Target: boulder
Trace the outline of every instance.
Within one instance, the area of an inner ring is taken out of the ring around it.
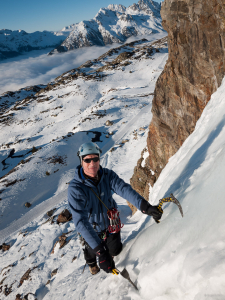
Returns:
[[[71,220],[72,218],[72,214],[66,209],[62,211],[59,215],[57,220],[57,224],[61,223],[65,223]]]
[[[0,250],[7,251],[10,249],[10,245],[8,245],[4,243],[1,245],[0,246]]]
[[[112,126],[113,125],[113,121],[107,120],[105,123],[106,126]]]

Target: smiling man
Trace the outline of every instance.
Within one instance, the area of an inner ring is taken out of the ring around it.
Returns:
[[[98,256],[99,265],[101,269],[108,273],[112,273],[112,271],[115,267],[113,257],[118,255],[122,251],[122,246],[120,232],[122,226],[120,220],[116,202],[112,197],[112,193],[116,193],[127,200],[144,213],[154,217],[155,220],[159,220],[162,214],[156,206],[152,206],[129,185],[122,180],[114,171],[100,167],[100,159],[101,149],[94,143],[90,142],[81,145],[77,154],[80,159],[80,164],[76,169],[75,176],[69,185],[68,194],[68,201],[73,216],[73,220],[77,231],[81,234],[85,241],[84,257],[92,275],[94,275],[100,271],[96,259]]]

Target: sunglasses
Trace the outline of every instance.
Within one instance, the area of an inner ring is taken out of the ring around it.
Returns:
[[[99,161],[100,160],[99,157],[95,157],[93,158],[84,159],[82,160],[86,163],[91,163],[91,161],[95,162],[95,163]]]

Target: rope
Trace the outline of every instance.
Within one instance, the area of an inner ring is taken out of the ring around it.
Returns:
[[[105,204],[101,199],[94,191],[92,188],[90,188],[92,191],[101,202],[106,208],[108,212],[109,210]]]

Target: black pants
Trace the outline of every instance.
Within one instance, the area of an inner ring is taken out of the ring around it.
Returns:
[[[117,233],[116,233],[109,235],[105,241],[106,244],[109,250],[109,252],[111,255],[112,256],[117,256],[122,250],[122,246],[120,232],[119,232]],[[85,259],[87,264],[91,266],[96,264],[96,257],[95,253],[91,247],[86,243],[85,242],[84,257]]]

